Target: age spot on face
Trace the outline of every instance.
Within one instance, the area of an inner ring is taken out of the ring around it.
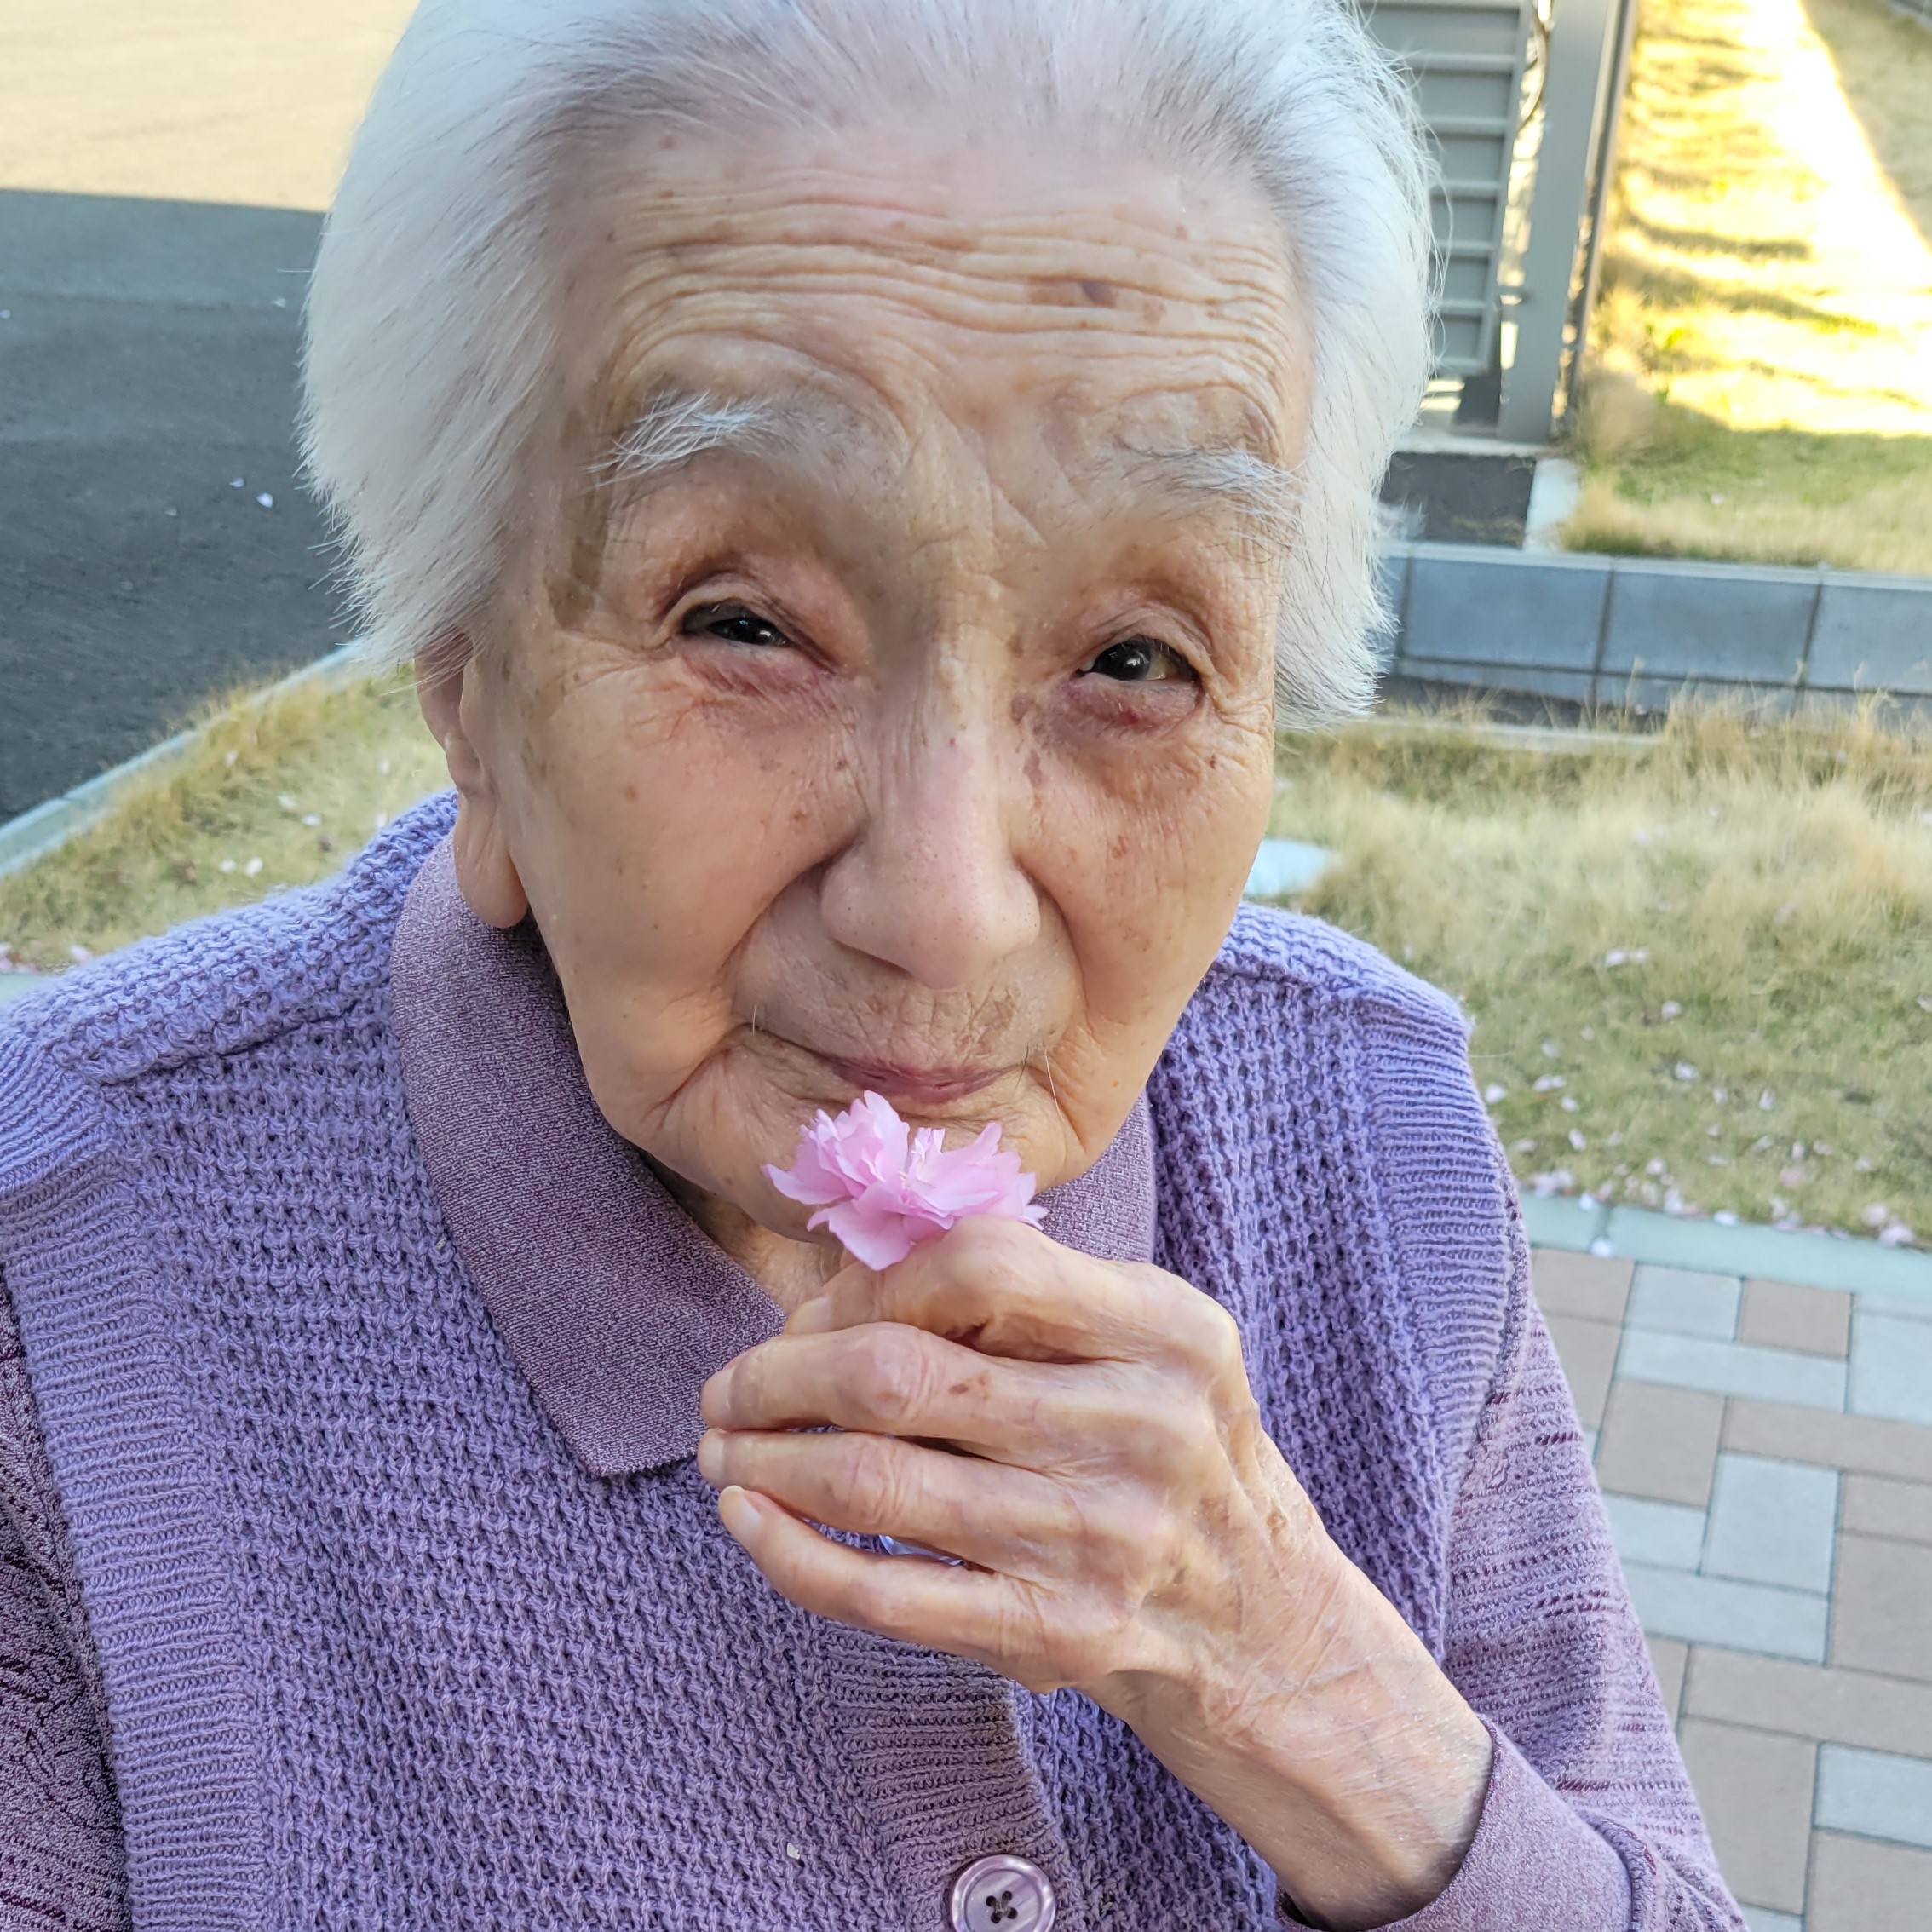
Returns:
[[[1119,302],[1120,290],[1111,282],[1103,279],[1085,278],[1070,280],[1054,278],[1038,278],[1028,284],[1028,293],[1035,302],[1044,306],[1093,306],[1113,308]]]

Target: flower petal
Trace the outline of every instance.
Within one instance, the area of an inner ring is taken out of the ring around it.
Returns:
[[[947,1151],[941,1130],[924,1127],[914,1136],[884,1098],[868,1091],[836,1118],[821,1111],[801,1132],[798,1152],[789,1171],[768,1164],[763,1170],[776,1189],[788,1199],[816,1207],[808,1226],[828,1228],[854,1256],[874,1269],[890,1266],[919,1245],[974,1215],[992,1215],[1039,1224],[1044,1211],[1032,1203],[1036,1176],[1021,1170],[1017,1154],[1000,1148],[1000,1125],[990,1123],[967,1147]]]

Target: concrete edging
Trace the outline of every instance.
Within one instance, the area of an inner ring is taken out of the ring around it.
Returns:
[[[1529,552],[1489,546],[1416,543],[1387,545],[1382,557],[1383,584],[1400,625],[1384,672],[1406,678],[1546,697],[1590,706],[1661,708],[1685,690],[1747,694],[1786,710],[1841,709],[1871,693],[1886,693],[1918,709],[1932,709],[1932,578],[1572,553]]]
[[[1532,1245],[1615,1256],[1689,1270],[1764,1279],[1799,1285],[1841,1290],[1873,1299],[1932,1307],[1932,1254],[1901,1248],[1886,1248],[1872,1240],[1796,1233],[1753,1223],[1725,1224],[1705,1217],[1681,1217],[1622,1205],[1584,1204],[1577,1198],[1524,1196],[1521,1202],[1527,1231]]]
[[[200,727],[177,733],[129,760],[0,825],[0,878],[26,867],[101,821],[132,781],[156,781],[187,759],[202,738]],[[368,671],[359,639],[247,696],[245,705],[253,710],[313,681],[333,687],[348,683]]]

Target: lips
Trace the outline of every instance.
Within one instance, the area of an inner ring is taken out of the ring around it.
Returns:
[[[896,1064],[868,1062],[826,1055],[824,1062],[837,1077],[860,1091],[875,1091],[900,1108],[937,1109],[953,1104],[983,1090],[1000,1077],[1002,1068],[916,1067]]]

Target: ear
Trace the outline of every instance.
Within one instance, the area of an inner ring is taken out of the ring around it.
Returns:
[[[484,697],[477,654],[467,640],[452,640],[452,647],[424,653],[416,662],[416,682],[419,704],[428,726],[441,746],[459,799],[453,842],[458,885],[470,910],[486,924],[501,929],[515,928],[529,913],[529,900],[508,846],[500,799],[479,743],[479,724]]]

